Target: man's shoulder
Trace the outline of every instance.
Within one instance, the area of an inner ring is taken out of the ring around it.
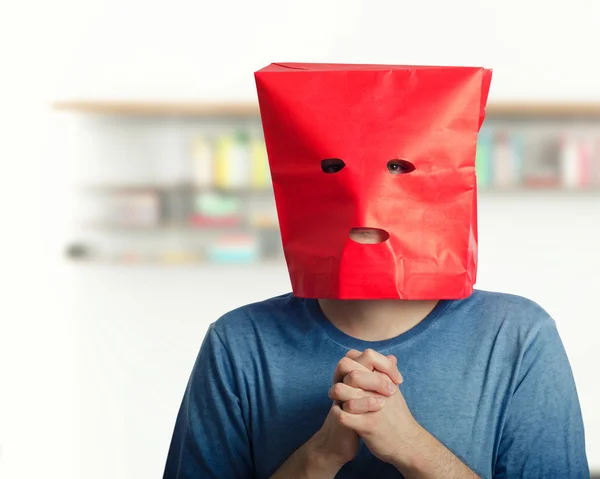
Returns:
[[[301,299],[294,297],[291,292],[238,307],[224,314],[210,326],[222,340],[229,343],[233,342],[238,343],[250,340],[258,336],[278,335],[292,326],[294,318],[300,316],[303,303]]]
[[[554,326],[554,320],[543,307],[533,300],[519,295],[481,290],[475,290],[472,296],[466,300],[464,306],[471,312],[478,323],[483,326],[494,324],[499,328],[526,333],[534,333],[547,326]]]
[[[533,300],[516,294],[498,292],[482,290],[477,289],[469,299],[473,301],[478,307],[482,307],[488,310],[497,312],[498,311],[521,315],[525,318],[543,316],[548,314],[543,307]]]
[[[291,292],[281,295],[243,305],[227,312],[220,317],[214,324],[219,328],[228,327],[235,327],[248,321],[255,321],[270,317],[274,314],[285,314],[288,309],[293,308],[298,299],[293,296]]]

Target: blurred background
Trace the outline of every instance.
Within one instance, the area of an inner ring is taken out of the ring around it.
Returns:
[[[589,460],[593,471],[600,471],[600,329],[597,300],[600,289],[600,64],[596,58],[600,37],[600,2],[575,0],[552,10],[546,2],[456,0],[423,2],[347,0],[280,2],[270,0],[209,2],[178,0],[155,2],[132,0],[27,0],[3,4],[0,20],[0,148],[2,164],[0,218],[0,478],[148,479],[161,476],[178,407],[194,360],[208,325],[233,307],[289,291],[289,280],[282,256],[252,73],[273,61],[478,65],[495,69],[487,117],[478,145],[480,260],[478,288],[522,294],[540,303],[556,320],[573,368],[584,416]]]

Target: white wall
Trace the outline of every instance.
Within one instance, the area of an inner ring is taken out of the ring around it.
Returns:
[[[64,264],[60,258],[69,224],[71,159],[60,156],[63,131],[46,107],[55,98],[253,99],[252,71],[272,61],[327,61],[460,64],[479,64],[495,68],[491,99],[600,100],[600,64],[593,61],[600,38],[600,2],[575,0],[558,8],[541,1],[368,2],[364,0],[281,2],[273,0],[228,2],[107,0],[26,0],[6,6],[0,19],[0,107],[2,184],[0,194],[0,476],[10,478],[54,477],[143,479],[160,476],[175,413],[205,327],[221,313],[239,304],[283,292],[288,285],[284,269],[275,267],[256,278],[253,270],[130,269],[86,268]],[[540,301],[556,318],[575,371],[586,422],[591,464],[600,470],[600,391],[594,366],[600,362],[595,294],[599,285],[600,197],[579,195],[557,198],[530,197],[486,197],[481,202],[481,263],[479,287],[521,293]]]
[[[96,2],[75,20],[65,9],[63,22],[83,21],[81,36],[74,38],[68,65],[63,73],[60,93],[68,96],[147,97],[254,98],[253,71],[273,61],[325,61],[421,64],[469,64],[493,67],[496,71],[492,91],[492,99],[600,99],[600,65],[594,60],[600,34],[600,4],[594,0],[576,0],[551,7],[543,0],[515,1],[458,0],[453,2],[390,0],[371,2],[364,0],[318,0],[282,2],[276,0],[195,2],[191,1],[151,2],[140,0]]]

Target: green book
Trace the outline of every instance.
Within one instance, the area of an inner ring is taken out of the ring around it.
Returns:
[[[492,136],[488,130],[482,130],[478,137],[476,153],[476,160],[475,164],[476,168],[476,174],[478,187],[483,188],[489,187],[492,182]]]

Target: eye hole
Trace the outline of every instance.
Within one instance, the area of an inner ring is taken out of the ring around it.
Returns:
[[[325,159],[321,161],[321,165],[323,172],[330,174],[332,173],[336,173],[340,171],[345,167],[345,163],[343,160],[336,158],[331,158],[329,159]]]
[[[388,161],[387,166],[388,171],[392,174],[402,174],[409,173],[415,170],[415,166],[410,162],[406,160],[396,159]]]

